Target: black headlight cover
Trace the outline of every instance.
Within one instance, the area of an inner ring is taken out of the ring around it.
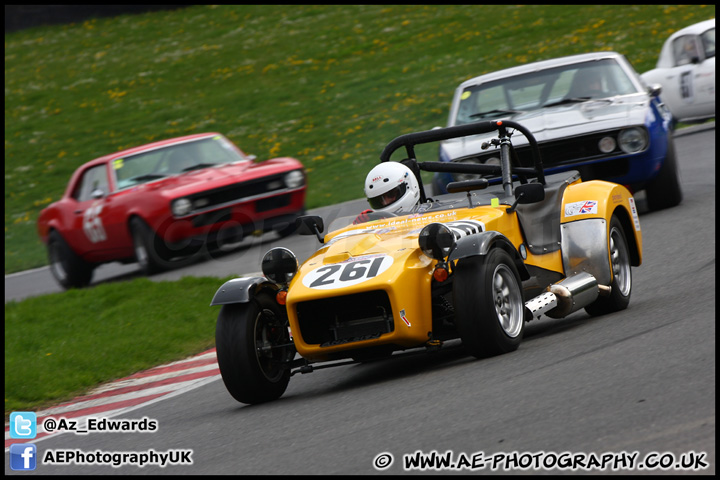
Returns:
[[[418,242],[420,247],[424,254],[437,260],[442,260],[449,256],[454,249],[456,245],[454,234],[447,226],[440,223],[432,223],[425,226],[421,231],[418,237]]]
[[[277,247],[269,250],[264,256],[262,260],[261,267],[264,275],[274,283],[283,284],[289,283],[298,269],[298,261],[293,252],[286,248],[282,247]]]

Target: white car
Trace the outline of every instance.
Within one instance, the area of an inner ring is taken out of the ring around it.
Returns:
[[[672,113],[675,121],[692,121],[715,117],[715,19],[714,18],[684,28],[672,34],[665,42],[655,68],[640,76],[649,85],[658,84],[662,86],[661,98]]]
[[[629,187],[632,192],[645,190],[650,211],[678,205],[682,199],[682,189],[678,178],[676,155],[671,129],[672,115],[659,96],[659,85],[655,89],[647,87],[624,55],[616,52],[596,52],[539,61],[485,74],[463,82],[456,89],[448,120],[449,127],[488,121],[510,120],[524,125],[537,140],[544,167],[549,174],[575,170],[581,174],[583,181],[595,179],[618,183]],[[498,165],[500,147],[487,133],[443,141],[440,146],[439,157],[440,162]],[[438,171],[433,178],[433,195],[447,193],[447,183],[470,179],[477,174]],[[513,142],[516,146],[517,165],[524,167],[532,165],[533,159],[526,139],[519,135]]]

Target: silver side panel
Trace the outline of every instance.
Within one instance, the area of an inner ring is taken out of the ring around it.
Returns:
[[[607,235],[607,224],[604,218],[594,218],[561,224],[561,246],[563,254],[563,264],[566,278],[585,272],[594,276],[599,284],[604,285],[612,284]]]

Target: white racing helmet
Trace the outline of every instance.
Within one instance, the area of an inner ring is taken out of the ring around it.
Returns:
[[[419,184],[415,176],[408,167],[400,163],[387,161],[378,165],[371,170],[366,178],[364,190],[371,208],[377,212],[386,212],[396,214],[408,212],[419,202],[420,196]]]

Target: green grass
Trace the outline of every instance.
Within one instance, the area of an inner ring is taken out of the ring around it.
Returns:
[[[175,11],[93,20],[79,24],[31,29],[5,35],[5,273],[46,265],[46,255],[34,229],[40,209],[60,198],[73,171],[84,162],[101,155],[154,140],[204,131],[220,131],[257,157],[293,156],[304,162],[309,172],[308,209],[362,197],[362,181],[387,143],[398,135],[444,125],[453,90],[461,81],[486,72],[537,60],[597,50],[615,50],[625,53],[640,73],[653,67],[664,39],[678,28],[715,16],[715,6],[527,6],[303,5],[290,7],[241,5],[237,6],[193,6]],[[434,155],[436,151],[418,149],[418,155]]]
[[[210,301],[223,280],[216,278],[186,278],[176,282],[154,282],[147,279],[136,279],[130,282],[104,284],[92,288],[36,297],[19,302],[10,302],[5,305],[5,412],[31,410],[72,398],[100,383],[194,354],[214,347],[214,326],[219,307],[209,307]]]
[[[674,30],[715,16],[715,6],[677,6],[468,6],[438,5],[242,6],[193,6],[180,10],[89,21],[79,24],[32,29],[5,35],[5,273],[46,265],[46,255],[34,228],[40,210],[61,196],[73,171],[82,163],[109,152],[168,137],[207,131],[223,132],[247,152],[259,157],[294,156],[304,163],[309,173],[308,209],[361,197],[364,177],[377,162],[384,146],[396,136],[445,124],[454,88],[462,81],[487,72],[537,60],[601,50],[614,50],[625,54],[640,73],[653,68],[663,42]],[[216,311],[207,305],[222,279],[185,279],[176,283],[158,283],[143,279],[5,303],[5,411],[32,409],[70,398],[97,384],[207,349],[213,345]],[[435,147],[417,148],[419,158],[433,158]]]

